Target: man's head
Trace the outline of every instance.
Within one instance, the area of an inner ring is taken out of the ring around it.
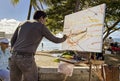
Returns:
[[[47,17],[46,13],[42,11],[36,11],[34,14],[33,19],[37,20],[38,21],[39,21],[44,24],[46,20],[45,18]]]
[[[3,38],[1,39],[0,40],[0,44],[1,48],[5,49],[8,48],[9,43],[8,39],[4,38]]]

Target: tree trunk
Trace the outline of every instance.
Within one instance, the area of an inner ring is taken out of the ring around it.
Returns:
[[[76,0],[76,4],[74,12],[77,12],[79,10],[80,0]]]
[[[105,32],[108,33],[104,36],[103,41],[105,41],[105,39],[109,36],[109,32]]]
[[[27,20],[30,20],[31,13],[32,7],[32,0],[30,0],[29,10],[28,13]]]
[[[120,29],[120,27],[117,28],[116,26],[117,26],[119,22],[120,24],[120,19],[118,19],[111,27],[107,28],[107,30],[105,34],[104,32],[105,35],[103,39],[103,41],[112,33]],[[115,28],[116,28],[116,30],[112,30]]]

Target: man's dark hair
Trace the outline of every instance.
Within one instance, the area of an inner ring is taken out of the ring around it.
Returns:
[[[41,17],[45,18],[47,16],[45,12],[41,11],[36,11],[34,14],[33,19],[37,20]]]

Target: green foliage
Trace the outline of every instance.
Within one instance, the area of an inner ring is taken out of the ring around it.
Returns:
[[[120,15],[120,5],[119,7],[120,3],[120,0],[95,0],[92,4],[92,0],[89,1],[89,6],[94,6],[105,3],[106,5],[106,17],[108,21],[109,19],[109,21],[118,19]]]
[[[76,10],[74,9],[78,8],[77,10],[79,11],[85,9],[105,3],[106,5],[106,13],[105,20],[106,24],[105,22],[105,28],[106,26],[104,34],[106,34],[105,37],[105,38],[110,34],[115,31],[119,29],[120,27],[118,27],[118,23],[120,22],[120,0],[51,0],[52,6],[48,8],[46,12],[47,12],[48,16],[48,20],[47,25],[50,30],[55,33],[58,32],[62,31],[63,30],[64,20],[65,15],[67,15],[75,12]],[[113,25],[109,25],[109,24],[111,21],[115,23],[111,24]],[[113,29],[117,29],[113,31],[112,31]]]
[[[19,0],[11,0],[11,2],[14,6],[15,5],[19,3]]]
[[[52,4],[53,4],[50,8],[49,7],[47,11],[46,11],[48,15],[48,20],[47,25],[50,30],[55,33],[59,33],[58,32],[63,30],[64,19],[65,15],[72,13],[73,12],[72,8],[73,10],[75,6],[76,5],[71,3],[74,1],[74,0],[52,0]],[[69,1],[73,1],[71,2]]]
[[[43,4],[49,6],[49,7],[46,11],[47,15],[48,13],[48,18],[47,25],[50,30],[55,33],[57,33],[61,31],[63,31],[64,19],[65,15],[71,14],[77,11],[83,10],[94,6],[98,6],[97,5],[105,3],[106,5],[106,9],[105,24],[105,28],[106,26],[105,30],[104,35],[105,33],[104,37],[105,35],[104,39],[105,38],[111,34],[112,33],[120,29],[120,26],[118,25],[120,21],[120,0],[31,0],[31,4],[34,8],[35,10],[40,9],[39,6],[41,6],[41,10],[43,10]],[[20,0],[11,0],[11,2],[12,2],[14,6],[15,5],[18,3],[19,3]],[[113,23],[114,24],[110,24],[111,20]],[[41,4],[39,5],[38,6],[38,1]],[[30,16],[30,14],[27,15]]]

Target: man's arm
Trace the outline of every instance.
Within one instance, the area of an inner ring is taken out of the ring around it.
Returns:
[[[44,37],[45,37],[49,40],[55,43],[60,43],[65,41],[67,37],[68,36],[64,35],[63,38],[59,38],[54,36],[48,29],[49,28],[47,28],[43,25],[42,29],[42,33]]]

